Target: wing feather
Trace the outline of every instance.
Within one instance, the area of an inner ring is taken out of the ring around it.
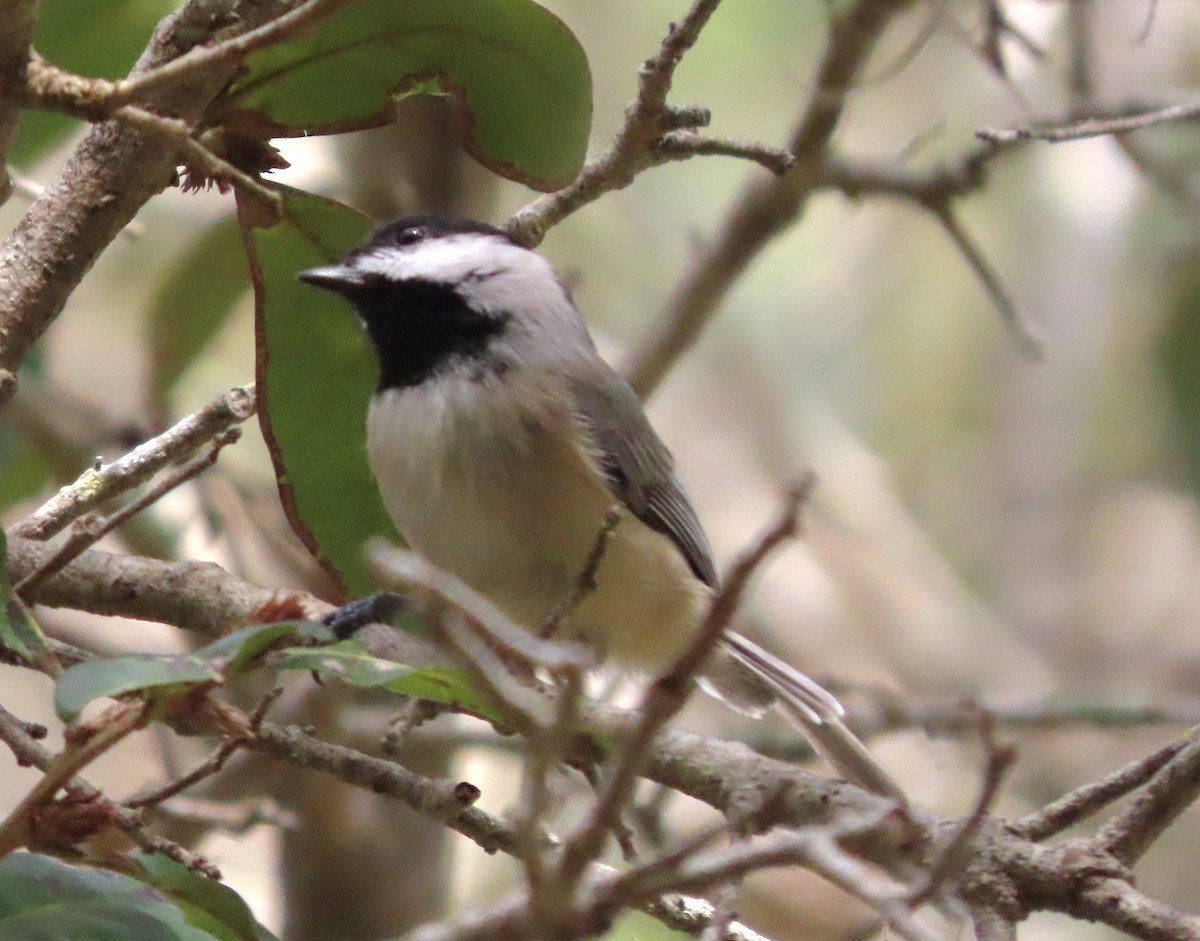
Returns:
[[[691,502],[675,474],[673,457],[651,425],[634,391],[617,373],[601,361],[597,362],[572,382],[573,396],[596,459],[613,494],[643,523],[670,538],[679,549],[698,579],[715,588],[718,580],[709,543]]]

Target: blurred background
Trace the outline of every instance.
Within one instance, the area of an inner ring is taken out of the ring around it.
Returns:
[[[763,642],[835,687],[864,722],[899,704],[948,710],[965,697],[1033,718],[1001,731],[1021,752],[998,811],[1017,815],[1152,749],[1200,717],[1200,516],[1200,383],[1192,353],[1200,353],[1200,160],[1195,126],[1175,123],[1128,139],[1026,144],[997,158],[979,191],[958,203],[959,218],[1045,345],[1041,360],[1023,354],[969,265],[933,217],[902,201],[818,192],[796,225],[760,256],[648,403],[724,563],[771,519],[784,485],[810,467],[821,477],[805,540],[783,552],[758,584],[747,616]],[[91,273],[42,344],[2,428],[4,523],[15,521],[99,454],[110,458],[254,374],[253,313],[243,263],[227,246],[231,198],[170,192],[154,200]],[[835,138],[836,153],[918,170],[953,161],[977,146],[973,132],[1091,108],[1192,101],[1200,84],[1200,5],[1184,0],[1007,0],[1001,10],[1024,39],[1003,41],[1003,73],[980,52],[985,3],[927,0],[897,17],[879,44]],[[161,825],[210,856],[266,923],[294,941],[381,938],[512,886],[516,868],[396,806],[323,779],[245,759]],[[726,158],[702,158],[653,170],[555,227],[542,247],[564,275],[607,356],[619,365],[644,342],[700,243],[713,237],[756,167]],[[535,194],[481,170],[459,152],[439,102],[410,99],[397,126],[333,141],[282,142],[292,168],[275,178],[342,199],[380,219],[414,208],[465,213],[500,223]],[[714,133],[784,145],[810,93],[830,3],[726,0],[678,72],[672,102],[711,107]],[[257,426],[209,474],[109,540],[111,548],[163,557],[210,558],[259,583],[327,590],[286,528]],[[577,34],[590,57],[596,88],[593,153],[606,146],[635,90],[637,69],[685,7],[682,0],[544,0]],[[982,752],[975,735],[937,736],[915,729],[878,736],[871,745],[918,801],[941,813],[964,813],[978,787]],[[751,879],[742,917],[770,937],[870,937],[870,916],[818,881],[788,869]],[[517,760],[478,726],[446,717],[412,735],[402,761],[480,784],[485,808],[502,814],[513,799]],[[397,706],[293,678],[278,714],[373,751]],[[197,762],[204,745],[163,735],[126,744],[92,774],[118,797]],[[1163,838],[1138,869],[1142,891],[1193,911],[1200,878],[1193,813]],[[39,609],[47,631],[102,651],[175,649],[190,642],[172,629]],[[699,701],[680,719],[685,725],[773,749],[787,747],[783,723],[749,723]],[[647,837],[688,831],[709,818],[698,804],[646,790]],[[25,719],[52,722],[48,679],[1,667]],[[1022,938],[1110,938],[1109,930],[1044,916],[1022,926]],[[11,807],[33,778],[0,753],[0,804]],[[31,184],[50,183],[68,151],[55,148],[18,167]],[[637,915],[615,927],[612,938],[670,938],[659,924]],[[1137,706],[1157,706],[1177,719],[1160,727],[1112,724]],[[577,812],[587,787],[563,774],[563,819]],[[169,3],[124,4],[151,23]],[[246,828],[212,823],[231,800]],[[24,209],[17,197],[0,211],[6,230]],[[213,305],[214,317],[196,319],[188,305]]]

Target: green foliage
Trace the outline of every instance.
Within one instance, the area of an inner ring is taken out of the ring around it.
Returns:
[[[86,661],[70,668],[59,678],[55,691],[55,705],[58,715],[66,721],[74,719],[88,703],[99,697],[113,697],[135,692],[158,698],[174,696],[195,687],[222,683],[227,676],[251,668],[262,654],[283,641],[301,637],[323,640],[331,640],[329,630],[316,623],[289,621],[243,628],[189,654],[172,656],[161,656],[134,654],[119,657]]]
[[[133,692],[165,696],[175,695],[197,685],[219,683],[223,676],[217,667],[191,655],[172,656],[128,655],[119,657],[86,661],[72,666],[60,677],[55,690],[55,709],[60,718],[68,722],[77,717],[87,704],[100,697],[114,697]]]
[[[591,118],[591,79],[586,56],[574,35],[557,17],[530,0],[441,0],[437,2],[397,3],[393,0],[364,0],[344,7],[295,39],[255,54],[213,110],[217,120],[240,133],[260,139],[330,133],[383,124],[389,120],[392,99],[398,95],[433,92],[452,95],[456,103],[456,123],[469,153],[490,169],[538,189],[554,189],[574,179],[585,157]]]
[[[0,610],[0,646],[13,652],[27,663],[34,664],[46,650],[45,640],[38,626],[22,602],[13,595],[5,565],[0,564],[0,601],[4,602]],[[0,563],[6,563],[7,550],[5,533],[0,528]]]
[[[130,941],[271,941],[273,936],[255,921],[240,898],[230,890],[162,857],[136,856],[138,878],[104,869],[69,864],[55,858],[27,852],[15,852],[0,859],[0,937],[14,941]]]
[[[21,501],[36,496],[53,478],[53,466],[43,449],[39,447],[25,435],[12,428],[0,428],[0,509],[7,508]]]
[[[55,691],[56,710],[66,722],[75,718],[87,704],[99,697],[114,697],[131,693],[161,699],[183,694],[194,688],[221,684],[230,676],[258,668],[263,654],[299,640],[322,642],[333,640],[329,629],[317,622],[289,621],[243,628],[186,655],[160,656],[137,654],[87,661],[71,667],[60,676]],[[500,720],[492,705],[472,688],[467,677],[456,669],[440,666],[412,667],[370,655],[353,639],[323,646],[288,647],[270,662],[274,670],[301,670],[321,673],[360,688],[379,688],[403,695],[455,706],[482,717]]]
[[[257,922],[242,898],[225,885],[200,875],[178,862],[160,854],[137,853],[129,857],[135,868],[137,878],[155,887],[171,899],[185,914],[189,923],[207,931],[215,937],[232,941],[271,941],[273,935]]]
[[[1200,493],[1200,257],[1194,256],[1179,266],[1176,272],[1177,281],[1168,321],[1163,330],[1158,350],[1159,362],[1170,403],[1174,437],[1186,468],[1192,492]]]
[[[373,585],[362,548],[368,536],[394,534],[366,461],[364,424],[367,403],[376,379],[377,366],[354,316],[338,298],[299,283],[297,271],[338,260],[346,250],[365,239],[371,226],[366,218],[335,202],[293,190],[283,190],[284,220],[270,229],[254,229],[247,234],[255,292],[258,343],[257,378],[261,422],[279,481],[281,496],[291,524],[331,575],[354,595],[368,594]]]
[[[459,670],[441,666],[410,667],[370,655],[356,641],[351,640],[320,648],[301,648],[284,651],[276,668],[309,670],[337,678],[353,686],[361,688],[381,688],[398,694],[458,707],[478,716],[500,722],[502,718],[491,703],[472,688],[467,677]]]
[[[191,244],[162,281],[148,316],[148,331],[150,362],[150,401],[161,408],[165,405],[169,394],[177,380],[204,351],[232,314],[238,301],[249,287],[244,257],[245,251],[238,225],[232,216],[222,218],[207,228]]]

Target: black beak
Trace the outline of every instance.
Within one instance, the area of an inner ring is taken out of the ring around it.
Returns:
[[[352,294],[366,285],[362,273],[351,267],[340,264],[336,264],[301,271],[297,276],[300,281],[345,296]]]

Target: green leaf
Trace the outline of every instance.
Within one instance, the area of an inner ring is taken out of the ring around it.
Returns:
[[[472,688],[465,674],[451,667],[435,666],[413,667],[372,656],[352,639],[321,648],[301,648],[283,651],[275,667],[280,670],[301,669],[335,677],[353,686],[361,688],[381,688],[403,695],[459,707],[473,714],[499,722],[503,720],[493,704]]]
[[[284,509],[293,528],[337,584],[357,596],[369,593],[373,584],[363,552],[364,541],[374,535],[395,536],[380,498],[367,462],[365,447],[365,410],[377,376],[377,365],[355,317],[342,300],[302,284],[296,277],[299,270],[339,260],[346,250],[364,241],[372,225],[365,217],[336,202],[281,187],[285,219],[270,229],[249,229],[247,237],[255,290],[259,419],[275,468]]]
[[[193,652],[192,657],[206,662],[225,673],[240,672],[265,652],[285,639],[290,641],[299,636],[327,642],[334,639],[331,630],[318,622],[306,621],[282,621],[270,624],[251,626],[237,630]]]
[[[4,602],[0,610],[0,646],[12,651],[26,663],[35,664],[47,653],[46,641],[39,627],[22,602],[12,594],[6,570],[7,550],[5,533],[0,528],[0,601]]]
[[[10,941],[123,941],[230,941],[244,936],[229,933],[215,934],[189,924],[184,912],[161,892],[141,881],[108,870],[68,864],[50,857],[18,850],[0,859],[0,938]]]
[[[559,18],[530,0],[445,0],[399,3],[394,0],[363,0],[347,5],[295,39],[249,57],[246,68],[210,113],[235,132],[261,138],[333,133],[388,123],[392,97],[435,88],[455,99],[456,125],[469,152],[491,170],[540,190],[553,190],[573,180],[585,158],[591,117],[591,79],[585,53],[573,34]]]
[[[45,489],[54,478],[54,467],[45,452],[32,444],[28,436],[10,427],[0,429],[0,511],[24,500],[32,498]]]
[[[88,76],[118,78],[127,74],[146,44],[157,22],[178,5],[177,0],[40,0],[33,45],[44,58],[69,71]],[[83,124],[64,115],[41,111],[25,111],[21,116],[8,157],[17,166],[29,165]]]
[[[249,288],[249,278],[242,276],[246,269],[245,250],[236,218],[227,215],[211,225],[194,240],[161,283],[148,316],[148,337],[150,356],[150,400],[162,407],[176,381],[200,355],[236,309],[237,302]]]
[[[227,886],[194,872],[182,864],[161,854],[135,853],[130,858],[137,868],[137,877],[161,890],[178,905],[192,925],[205,930],[224,941],[272,941],[274,936],[259,923],[239,895]]]
[[[82,662],[71,667],[59,677],[55,690],[55,706],[58,716],[65,721],[72,721],[87,704],[99,697],[113,697],[132,692],[152,692],[159,695],[170,695],[195,685],[221,682],[222,672],[210,663],[189,655],[158,657],[146,655],[130,655],[120,657]]]
[[[1168,321],[1164,327],[1158,350],[1160,366],[1169,401],[1173,429],[1172,440],[1179,449],[1193,493],[1200,493],[1200,254],[1180,263],[1174,272],[1176,283]]]

